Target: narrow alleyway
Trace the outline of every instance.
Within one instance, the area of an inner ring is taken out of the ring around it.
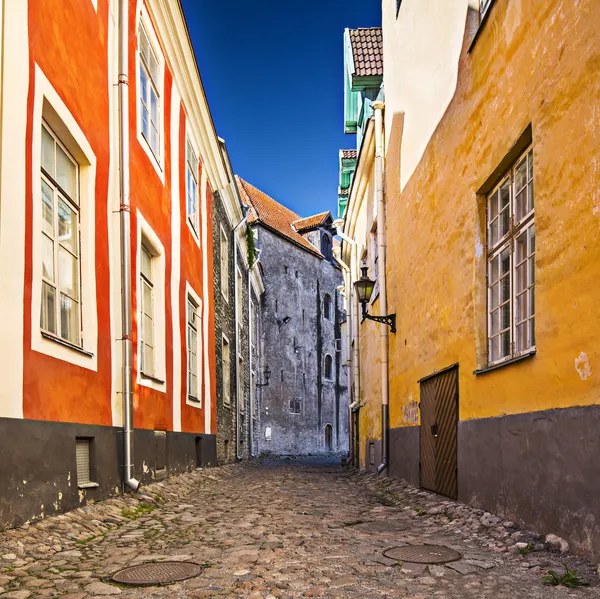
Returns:
[[[140,597],[290,598],[295,597],[405,597],[413,599],[516,598],[600,597],[597,578],[591,566],[575,558],[545,551],[524,551],[525,555],[490,550],[482,541],[485,535],[466,534],[472,511],[396,483],[346,471],[335,462],[272,461],[200,471],[149,486],[142,502],[133,497],[119,497],[22,528],[0,534],[0,598],[62,597],[69,599],[114,595]],[[192,561],[205,566],[203,572],[195,578],[163,587],[130,588],[107,583],[118,569],[134,564],[168,560]],[[461,559],[445,565],[427,565],[402,562],[383,556],[386,549],[419,544],[445,545],[463,554]],[[594,585],[578,589],[544,586],[541,578],[548,568],[564,571],[564,562]]]

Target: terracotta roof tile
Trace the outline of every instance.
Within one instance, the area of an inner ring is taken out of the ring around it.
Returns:
[[[299,232],[324,224],[326,220],[330,217],[330,213],[331,212],[327,211],[322,213],[297,220],[292,223],[294,228]]]
[[[354,76],[383,76],[383,59],[382,28],[363,28],[361,29],[351,29],[349,32],[352,48],[354,64]]]
[[[341,150],[342,158],[345,159],[356,159],[357,157],[357,150],[353,149],[354,150]]]
[[[236,176],[242,201],[251,208],[248,220],[249,224],[258,222],[277,233],[285,237],[294,243],[318,256],[323,257],[319,250],[295,230],[292,223],[304,220],[300,216],[281,204],[240,177]]]
[[[340,196],[349,196],[349,189],[341,189],[338,194]]]

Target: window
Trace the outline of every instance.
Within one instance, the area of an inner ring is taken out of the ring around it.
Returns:
[[[229,278],[229,247],[228,238],[223,228],[221,226],[220,235],[220,260],[221,274],[221,292],[224,298],[228,300]]]
[[[331,241],[328,234],[324,233],[322,235],[322,246],[321,250],[323,255],[326,260],[331,260],[332,256],[331,249]]]
[[[159,120],[160,110],[160,96],[159,92],[160,70],[157,55],[150,42],[144,25],[140,23],[139,32],[139,57],[140,61],[139,76],[139,91],[141,122],[141,132],[157,160],[160,161],[160,124]]]
[[[199,162],[190,140],[188,138],[186,149],[186,177],[187,199],[187,216],[189,224],[197,236],[199,232],[198,189],[198,170]]]
[[[488,364],[495,364],[520,355],[535,348],[535,237],[533,171],[533,151],[529,148],[518,160],[487,198],[488,276]]]
[[[153,256],[142,241],[141,250],[140,273],[140,352],[140,368],[141,372],[149,376],[154,376],[155,371],[154,350],[154,299],[153,268]]]
[[[325,371],[324,375],[326,379],[331,380],[333,379],[333,363],[332,356],[328,354],[325,357]]]
[[[239,396],[238,399],[240,412],[245,412],[244,391],[244,361],[241,355],[238,359],[238,392]]]
[[[331,320],[332,316],[332,304],[331,297],[329,294],[325,294],[324,297],[324,317],[329,320]]]
[[[42,215],[42,273],[40,325],[42,330],[77,346],[81,345],[80,317],[81,313],[79,289],[80,281],[79,200],[79,172],[78,165],[45,122],[42,126],[41,181]]]
[[[224,405],[231,406],[230,395],[230,346],[229,342],[225,336],[223,336],[222,341],[222,396]]]
[[[187,353],[188,357],[187,364],[188,397],[192,402],[200,402],[200,388],[202,363],[200,354],[199,331],[201,331],[201,317],[199,311],[199,305],[195,299],[188,295],[187,304]]]
[[[76,438],[76,458],[77,484],[79,488],[87,488],[98,487],[97,483],[92,482],[91,469],[91,453],[92,439],[88,438]]]
[[[301,412],[301,400],[296,398],[294,398],[289,400],[289,412],[295,414],[300,414]]]

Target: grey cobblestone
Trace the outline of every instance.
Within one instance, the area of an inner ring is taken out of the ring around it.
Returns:
[[[448,599],[509,599],[520,596],[537,599],[600,597],[597,575],[591,565],[572,556],[546,550],[514,554],[506,550],[506,542],[513,544],[516,537],[536,540],[532,534],[508,525],[501,519],[412,488],[399,482],[350,472],[332,464],[284,463],[231,465],[175,477],[143,488],[141,496],[125,495],[0,534],[0,599],[52,598],[77,599],[117,595],[121,598],[159,597],[289,599],[302,597]],[[189,560],[206,566],[200,577],[161,587],[134,588],[110,584],[110,576],[119,569],[132,564],[169,560]],[[383,556],[384,549],[413,544],[434,544],[450,546],[464,556],[451,567],[400,563]],[[563,562],[590,581],[591,587],[572,589],[543,586],[541,576],[550,568],[561,571]]]

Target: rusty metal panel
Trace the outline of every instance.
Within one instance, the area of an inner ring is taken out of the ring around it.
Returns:
[[[421,383],[421,486],[452,498],[457,498],[457,432],[458,410],[458,368],[451,368],[445,370],[437,375],[426,378]]]
[[[421,486],[430,490],[436,491],[436,469],[435,465],[436,443],[436,438],[432,432],[432,428],[435,424],[436,413],[435,396],[435,379],[431,379],[421,384],[421,398],[420,403],[421,415],[420,438],[421,468]]]

